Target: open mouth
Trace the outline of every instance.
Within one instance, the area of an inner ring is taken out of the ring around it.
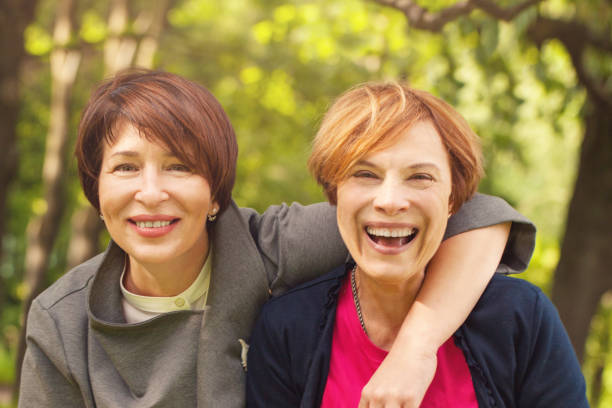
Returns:
[[[175,223],[179,221],[179,219],[177,218],[172,220],[168,220],[144,221],[135,221],[131,219],[128,221],[131,223],[142,229],[148,229],[163,228]]]
[[[413,240],[418,233],[418,228],[377,228],[369,226],[366,228],[366,232],[371,240],[377,244],[387,247],[397,248],[407,244]]]

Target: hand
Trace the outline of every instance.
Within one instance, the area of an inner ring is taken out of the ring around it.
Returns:
[[[359,408],[418,408],[435,374],[437,363],[436,352],[422,353],[410,356],[402,356],[407,353],[395,352],[393,347],[390,352],[366,385],[362,391]]]

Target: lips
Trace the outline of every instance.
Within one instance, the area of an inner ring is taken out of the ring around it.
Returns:
[[[382,227],[368,226],[366,228],[366,232],[371,241],[380,246],[390,248],[399,248],[411,242],[415,238],[418,233],[418,229],[413,227]]]
[[[157,228],[164,227],[171,224],[172,221],[161,221],[157,220],[159,221],[142,221],[136,222],[137,227],[142,228]]]
[[[163,236],[172,231],[180,220],[179,218],[166,215],[138,215],[128,219],[130,226],[141,236],[149,238],[154,238]]]

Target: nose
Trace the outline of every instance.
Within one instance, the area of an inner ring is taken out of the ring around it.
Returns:
[[[401,182],[388,179],[385,179],[379,186],[376,191],[373,203],[375,209],[387,215],[394,215],[403,212],[410,206],[409,196]]]
[[[154,207],[159,204],[168,199],[169,195],[166,189],[164,178],[157,169],[150,167],[145,167],[142,172],[139,182],[140,184],[136,191],[135,198],[136,201],[140,202],[147,207]]]

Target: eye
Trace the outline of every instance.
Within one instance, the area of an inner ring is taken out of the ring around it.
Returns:
[[[432,175],[425,173],[416,173],[409,176],[407,180],[410,185],[416,188],[423,189],[429,187],[436,181]]]
[[[188,166],[181,163],[173,163],[166,168],[171,171],[186,172],[192,172],[192,169]]]
[[[113,168],[113,172],[133,172],[138,170],[138,168],[135,164],[129,163],[122,163],[117,165]]]
[[[418,173],[410,177],[413,179],[418,180],[428,180],[433,181],[433,177],[431,175],[423,173]]]
[[[371,171],[367,170],[357,170],[353,175],[353,177],[360,178],[370,178],[374,179],[377,178],[377,175]]]

